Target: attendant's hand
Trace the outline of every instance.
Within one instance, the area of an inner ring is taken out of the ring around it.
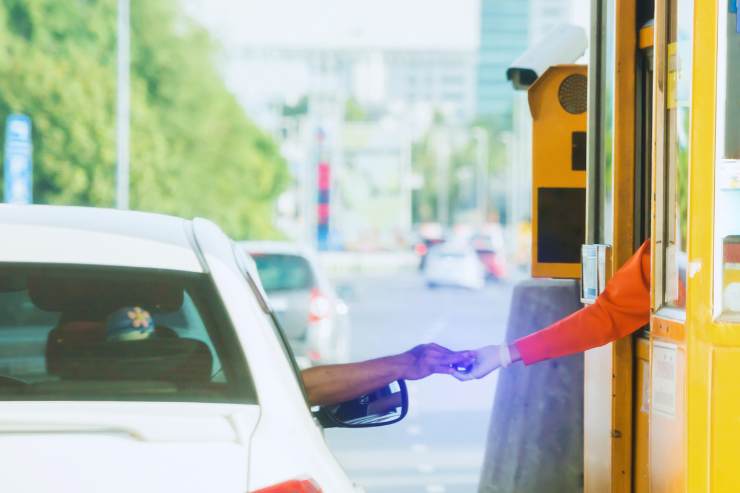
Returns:
[[[415,380],[424,378],[434,373],[455,374],[455,368],[451,365],[465,366],[472,365],[475,361],[475,352],[471,351],[463,351],[455,352],[434,343],[417,346],[401,355],[404,361],[404,367],[401,378],[408,380]]]
[[[501,366],[499,346],[494,345],[483,347],[473,352],[475,356],[474,364],[469,372],[461,372],[456,370],[452,373],[458,380],[465,381],[483,378]]]

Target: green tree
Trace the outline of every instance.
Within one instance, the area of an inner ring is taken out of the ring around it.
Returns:
[[[501,171],[504,163],[505,149],[496,126],[490,122],[479,122],[468,127],[447,127],[439,114],[429,130],[412,145],[412,165],[414,172],[422,178],[423,186],[414,192],[413,203],[413,219],[414,223],[438,221],[439,216],[438,203],[440,172],[446,172],[448,204],[447,216],[451,222],[455,222],[460,213],[475,206],[475,198],[476,162],[478,158],[478,144],[474,137],[473,126],[480,127],[485,131],[488,140],[486,160],[486,167],[490,180]],[[444,165],[440,165],[440,159],[446,159],[439,155],[439,139],[446,140],[449,152]],[[489,213],[493,202],[489,196]]]
[[[216,65],[218,50],[204,29],[183,15],[176,0],[136,0],[132,2],[131,131],[131,207],[191,217],[197,215],[214,219],[232,236],[272,236],[272,204],[289,180],[287,169],[274,142],[251,122],[226,87]],[[30,114],[34,127],[34,191],[36,203],[113,206],[115,185],[115,110],[116,0],[61,2],[53,0],[0,0],[0,117],[3,122],[11,111]]]
[[[358,122],[367,120],[368,116],[365,110],[362,106],[357,100],[353,98],[348,98],[345,104],[345,110],[344,115],[345,121],[352,122]]]

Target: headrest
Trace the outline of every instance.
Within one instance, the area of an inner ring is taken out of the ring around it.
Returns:
[[[133,341],[78,342],[50,335],[46,349],[47,371],[66,379],[101,380],[166,380],[176,382],[207,382],[211,376],[213,361],[211,353],[207,345],[200,340],[185,338],[148,339]]]
[[[11,292],[24,291],[26,288],[26,276],[21,273],[8,272],[0,273],[0,292]]]
[[[183,288],[173,283],[161,281],[116,280],[96,278],[86,278],[78,277],[72,278],[55,275],[34,274],[28,277],[28,295],[36,307],[48,311],[71,313],[87,313],[93,318],[106,315],[119,308],[126,306],[140,306],[148,310],[159,312],[171,312],[179,309],[183,302]]]

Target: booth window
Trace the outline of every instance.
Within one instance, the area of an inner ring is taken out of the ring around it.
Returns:
[[[599,113],[601,120],[600,124],[601,130],[600,154],[598,158],[599,166],[599,191],[601,207],[599,221],[598,243],[612,244],[613,240],[613,185],[614,165],[613,160],[614,124],[615,69],[616,47],[616,1],[608,0],[604,4],[604,9],[602,17],[604,37],[603,42],[603,60],[601,79],[601,109]]]
[[[730,211],[740,211],[740,107],[737,103],[740,99],[740,26],[737,14],[729,9],[719,9],[719,21],[717,71],[717,129],[716,170],[715,237],[714,241],[715,249],[715,313],[719,313],[725,320],[736,322],[740,320],[740,215]]]
[[[665,74],[664,109],[662,125],[664,136],[663,160],[664,164],[662,236],[663,259],[662,266],[663,284],[662,296],[663,306],[681,309],[685,309],[686,299],[688,201],[688,171],[692,49],[692,22],[693,0],[668,0],[666,12],[666,26],[667,42],[665,46]]]

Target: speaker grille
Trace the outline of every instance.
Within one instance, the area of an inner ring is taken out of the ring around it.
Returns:
[[[572,114],[581,114],[587,110],[587,77],[580,74],[574,74],[565,78],[560,85],[558,93],[559,102],[565,111]]]

